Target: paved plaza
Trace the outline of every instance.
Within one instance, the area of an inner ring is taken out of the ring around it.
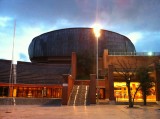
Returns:
[[[101,105],[81,106],[48,106],[28,105],[21,105],[11,106],[1,105],[0,108],[0,119],[160,119],[160,107],[159,105],[143,106],[136,105],[134,108],[128,108],[128,106],[126,105]]]

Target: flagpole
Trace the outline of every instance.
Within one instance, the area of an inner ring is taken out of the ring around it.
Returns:
[[[10,72],[9,85],[9,96],[13,97],[13,104],[15,105],[15,98],[13,96],[14,90],[13,88],[13,84],[16,84],[15,70],[14,63],[14,52],[15,42],[15,38],[16,24],[16,20],[14,20],[14,29],[13,34],[12,47],[12,56],[11,63]],[[12,93],[10,91],[11,89]]]

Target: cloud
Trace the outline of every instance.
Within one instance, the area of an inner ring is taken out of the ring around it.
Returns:
[[[16,49],[17,54],[24,53],[27,57],[28,53],[28,46],[32,39],[38,35],[52,30],[64,28],[75,27],[91,27],[97,19],[101,24],[104,29],[120,33],[125,35],[129,37],[135,45],[138,51],[144,51],[150,49],[158,51],[160,42],[159,39],[160,25],[159,23],[160,19],[159,8],[160,0],[0,0],[0,51],[1,53],[0,57],[5,58],[9,58],[11,53],[13,35],[14,19],[17,23],[16,28],[16,40],[15,38],[16,45]],[[149,47],[145,47],[144,44],[150,45]]]
[[[9,17],[0,17],[0,27],[6,27],[9,21],[13,19]]]
[[[158,14],[160,1],[158,0],[148,0],[150,1],[142,0],[107,0],[98,0],[98,5],[96,5],[96,0],[68,0],[70,1],[62,0],[44,0],[46,1],[40,0],[2,0],[1,4],[1,15],[5,15],[7,14],[17,19],[17,20],[26,24],[36,24],[43,23],[53,25],[58,21],[60,20],[64,20],[68,21],[73,24],[75,24],[75,27],[79,27],[84,25],[82,24],[84,24],[89,27],[92,22],[93,24],[97,16],[100,21],[108,30],[108,26],[109,26],[113,27],[118,26],[118,27],[123,25],[123,28],[126,28],[132,30],[150,30],[148,29],[155,30],[160,30],[159,23],[160,18],[160,14],[159,13]],[[76,25],[78,24],[79,26]]]
[[[142,34],[139,32],[134,32],[130,33],[126,36],[135,44],[137,43],[137,41],[142,39]]]
[[[28,60],[28,56],[25,55],[27,54],[21,53],[19,55],[19,59],[22,61],[27,61]]]
[[[3,59],[12,59],[12,48],[13,32],[13,27],[12,22],[13,22],[11,17],[6,17],[8,16],[2,17],[0,15],[0,58]]]
[[[149,51],[154,52],[159,52],[160,50],[159,45],[160,47],[160,41],[159,43],[160,36],[160,32],[142,32],[144,33],[140,35],[142,35],[142,38],[138,40],[135,44],[136,48],[136,51],[141,52],[151,52]]]
[[[109,2],[107,1],[101,1],[100,8],[100,12],[99,10],[100,15],[100,19],[101,19],[103,23],[106,23],[106,29],[107,27],[107,26],[116,27],[118,26],[119,27],[122,29],[127,29],[129,31],[138,31],[136,30],[146,31],[150,30],[159,31],[160,29],[159,25],[160,15],[158,11],[159,11],[159,7],[160,1],[158,0],[148,0],[150,1],[142,0],[114,0]],[[122,27],[123,25],[123,28]]]
[[[21,30],[16,33],[21,35],[16,36],[15,41],[15,53],[18,55],[22,54],[22,53],[26,55],[27,59],[26,57],[27,61],[29,61],[28,51],[28,47],[33,38],[43,33],[48,31],[48,29],[45,29],[43,25],[38,27],[34,26],[26,26],[21,28],[20,26],[20,28]],[[17,57],[20,59],[17,59],[21,61],[24,60],[20,57]]]

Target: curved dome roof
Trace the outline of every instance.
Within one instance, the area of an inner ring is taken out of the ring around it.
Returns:
[[[65,29],[62,29],[49,32],[42,34],[34,38],[33,39],[29,46],[29,48],[28,50],[30,59],[32,62],[34,58],[43,57],[65,56],[71,56],[72,51],[73,52],[80,53],[92,52],[96,52],[96,44],[97,44],[95,36],[92,28],[69,28]],[[126,37],[117,33],[105,30],[101,30],[101,36],[99,37],[98,44],[99,49],[98,50],[100,56],[102,56],[103,51],[104,49],[108,49],[109,52],[135,52],[135,48],[132,42]]]

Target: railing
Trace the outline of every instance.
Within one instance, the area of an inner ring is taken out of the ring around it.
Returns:
[[[109,52],[109,55],[112,56],[160,56],[160,52]]]

